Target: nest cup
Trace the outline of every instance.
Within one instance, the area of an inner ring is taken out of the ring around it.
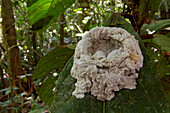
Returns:
[[[138,77],[138,73],[135,71],[140,69],[143,65],[143,57],[138,42],[134,37],[134,36],[129,33],[125,30],[121,28],[111,27],[113,28],[107,27],[96,27],[91,30],[83,36],[82,40],[79,41],[75,50],[73,66],[71,70],[71,76],[78,80],[75,84],[76,88],[72,94],[78,98],[84,98],[85,94],[90,92],[93,95],[99,100],[103,101],[112,99],[115,97],[115,93],[124,88],[126,89],[130,89],[131,90],[136,88],[136,78]]]

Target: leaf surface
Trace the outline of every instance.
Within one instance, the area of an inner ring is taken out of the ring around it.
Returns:
[[[28,17],[29,21],[32,26],[33,30],[38,30],[47,25],[55,20],[63,13],[64,13],[65,10],[72,5],[72,2],[73,4],[75,0],[36,0],[38,1],[32,0],[34,2],[30,2],[30,4],[28,8]]]
[[[43,57],[42,58],[38,63],[34,72],[33,77],[34,81],[36,79],[41,79],[41,81],[37,83],[39,83],[43,84],[38,87],[37,88],[37,92],[43,102],[50,106],[53,103],[54,99],[54,95],[55,81],[56,81],[58,77],[55,77],[50,74],[49,73],[54,70],[57,70],[59,73],[63,68],[64,66],[70,57],[73,55],[74,51],[74,50],[67,48],[61,48],[57,47],[57,48],[53,50]]]
[[[89,94],[87,94],[85,98],[81,99],[78,99],[72,96],[72,93],[75,88],[75,85],[76,81],[72,76],[71,78],[70,71],[73,64],[73,56],[67,63],[65,67],[59,76],[58,80],[56,81],[56,85],[55,98],[54,102],[51,108],[51,112],[54,113],[79,113],[80,111],[86,113],[101,113],[102,111],[102,104],[104,104],[100,101],[99,101]]]
[[[124,20],[120,15],[116,15],[109,18],[112,20],[112,18],[119,18],[119,21],[124,21],[124,24],[119,25],[119,27],[121,27],[125,29],[130,33],[135,36],[136,39],[139,40],[139,44],[141,48],[144,58],[144,63],[143,68],[140,69],[139,73],[139,77],[137,80],[137,82],[138,84],[136,89],[131,91],[132,90],[122,90],[119,92],[117,94],[116,98],[106,104],[107,106],[107,112],[110,113],[110,111],[113,112],[119,113],[124,112],[135,113],[138,111],[142,113],[144,112],[149,113],[151,112],[154,113],[166,112],[164,113],[170,112],[170,108],[168,103],[165,97],[164,92],[160,83],[160,82],[159,78],[156,72],[156,69],[141,39],[138,34],[129,23]],[[107,23],[106,27],[107,26],[113,25],[106,22]],[[114,21],[111,22],[114,23]]]
[[[162,57],[164,58],[158,63],[157,67],[157,71],[160,78],[161,78],[165,77],[165,73],[170,73],[170,67],[168,67],[168,61],[166,57]]]
[[[39,79],[44,77],[44,75],[45,75],[51,72],[51,71],[55,69],[62,70],[62,69],[64,66],[67,60],[73,55],[74,51],[74,50],[67,48],[61,48],[57,47],[57,48],[53,50],[43,57],[42,58],[38,63],[35,70],[33,75],[33,79]]]
[[[170,27],[170,19],[164,19],[166,20],[161,20],[153,22],[152,22],[149,24],[144,24],[141,29],[141,35],[145,35],[148,34],[148,30],[151,32],[156,32],[162,29],[162,28],[169,27]]]
[[[41,87],[39,87],[37,88],[37,92],[39,96],[44,103],[46,103],[46,105],[50,106],[50,104],[51,106],[54,100],[54,91],[53,91],[55,87],[55,82],[57,79],[57,77],[49,76],[48,79],[43,81]]]
[[[73,113],[137,113],[135,112],[144,113],[163,113],[161,112],[169,113],[170,111],[169,105],[164,95],[163,89],[162,88],[154,66],[151,59],[148,54],[144,45],[142,41],[137,33],[129,23],[124,20],[124,18],[119,15],[112,15],[106,23],[105,26],[107,26],[112,27],[117,26],[121,27],[125,29],[130,33],[135,36],[137,40],[138,40],[144,56],[144,64],[143,68],[139,71],[139,77],[137,80],[137,84],[138,82],[137,88],[134,90],[120,90],[122,91],[116,93],[116,97],[110,101],[108,101],[102,102],[97,100],[96,98],[89,94],[86,94],[85,98],[81,99],[77,99],[71,95],[75,87],[74,85],[76,81],[75,80],[75,79],[71,77],[70,72],[72,66],[73,60],[70,60],[68,63],[60,76],[56,85],[55,99],[53,104],[51,108],[51,112],[54,113],[68,113],[66,112]],[[116,20],[118,21],[113,21]]]
[[[169,52],[170,52],[170,37],[164,35],[158,34],[154,34],[156,35],[152,35],[154,36],[153,40],[153,44],[154,43],[161,47],[161,49],[165,50]]]

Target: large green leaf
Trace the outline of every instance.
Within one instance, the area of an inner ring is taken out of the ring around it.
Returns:
[[[89,94],[88,93],[84,99],[78,99],[75,97],[70,97],[68,101],[67,101],[58,109],[57,110],[53,107],[52,111],[51,109],[52,113],[102,113],[103,111],[103,103],[98,100]]]
[[[164,35],[159,34],[155,34],[153,39],[153,43],[154,43],[161,47],[161,49],[165,50],[169,52],[170,52],[170,37],[168,37]]]
[[[51,106],[54,100],[54,91],[53,91],[55,87],[55,82],[57,79],[57,77],[51,76],[49,76],[48,79],[44,80],[42,83],[41,87],[38,87],[36,91],[37,91],[37,93],[43,102],[47,104],[45,105]]]
[[[105,26],[111,26],[109,27],[117,26],[121,27],[125,29],[133,35],[134,35],[139,42],[142,52],[144,56],[144,65],[142,69],[141,69],[139,73],[139,77],[137,80],[138,84],[136,89],[134,90],[122,90],[116,94],[116,97],[110,101],[107,101],[103,102],[99,101],[94,97],[89,94],[86,94],[85,98],[81,99],[77,99],[71,95],[71,94],[75,87],[74,88],[75,79],[71,77],[70,72],[72,66],[73,60],[71,59],[66,66],[59,78],[56,85],[55,99],[53,104],[51,108],[51,112],[54,113],[145,113],[161,113],[163,112],[168,113],[170,112],[169,105],[164,95],[163,89],[162,88],[154,66],[150,57],[149,56],[143,43],[139,36],[130,24],[124,20],[124,18],[119,15],[112,15],[106,23]]]
[[[29,7],[37,1],[38,0],[27,0],[27,7]]]
[[[170,27],[170,19],[164,19],[166,20],[161,20],[153,22],[152,22],[149,24],[144,24],[141,29],[141,35],[145,35],[148,34],[148,30],[151,32],[156,32],[160,30],[162,29],[160,28]]]
[[[75,0],[37,0],[35,3],[35,0],[32,0],[33,2],[30,1],[30,5],[32,5],[28,7],[28,17],[29,21],[33,28],[33,29],[37,30],[40,29],[45,26],[52,22],[56,19],[63,13],[64,13],[65,10],[72,5],[72,2],[73,4]]]
[[[55,98],[54,102],[51,108],[51,112],[54,113],[77,113],[85,111],[83,112],[86,113],[101,113],[102,111],[102,102],[99,101],[92,96],[88,94],[84,99],[76,99],[76,98],[72,96],[72,93],[75,88],[75,84],[76,80],[72,77],[71,78],[70,71],[73,64],[73,56],[67,63],[65,67],[59,76],[58,80],[56,81],[56,85]]]
[[[69,58],[73,55],[74,51],[72,49],[66,48],[60,48],[58,47],[50,52],[41,59],[37,65],[33,75],[33,79],[42,79],[42,85],[38,87],[37,88],[37,92],[43,102],[50,106],[54,100],[54,91],[53,91],[55,87],[55,81],[56,81],[58,77],[51,76],[48,76],[44,77],[53,70],[58,69],[58,71],[62,70],[65,64]]]
[[[57,47],[57,48],[53,50],[43,57],[38,63],[35,70],[33,75],[33,79],[37,79],[45,77],[43,76],[49,73],[53,70],[55,69],[62,70],[62,69],[64,66],[67,60],[73,55],[74,51],[74,50],[67,48],[61,48]]]
[[[162,89],[158,75],[157,75],[155,66],[154,66],[152,61],[148,54],[146,49],[141,39],[137,33],[130,24],[124,21],[124,19],[120,15],[116,15],[109,18],[109,20],[112,20],[112,18],[119,18],[116,20],[123,21],[125,23],[118,26],[121,27],[125,29],[130,33],[135,36],[136,39],[139,40],[140,47],[141,47],[144,58],[144,65],[142,69],[140,70],[139,74],[139,78],[137,79],[138,85],[136,89],[131,91],[129,90],[123,90],[117,94],[117,97],[112,101],[107,103],[108,111],[113,111],[117,113],[122,112],[136,113],[138,111],[142,113],[146,112],[149,113],[159,113],[163,112],[168,113],[170,109],[169,105],[165,97],[163,89]],[[107,23],[106,26],[110,26],[112,24]],[[115,23],[113,20],[111,23]]]
[[[163,78],[165,75],[165,73],[170,73],[170,67],[168,67],[168,62],[166,57],[162,57],[164,58],[158,63],[157,67],[157,71],[160,78]]]
[[[70,72],[71,68],[73,64],[73,56],[67,63],[63,70],[60,74],[58,80],[56,82],[55,93],[56,97],[55,95],[55,101],[54,99],[55,106],[53,103],[53,109],[58,109],[54,111],[57,111],[71,96],[71,94],[75,87],[74,88],[74,84],[76,81],[75,79],[71,77]]]

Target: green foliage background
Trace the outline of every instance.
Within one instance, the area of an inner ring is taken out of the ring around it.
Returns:
[[[81,112],[92,113],[96,112],[101,113],[114,113],[112,112],[120,113],[125,112],[136,113],[136,111],[140,111],[141,113],[146,112],[150,113],[169,112],[169,105],[166,99],[158,77],[151,59],[150,58],[142,41],[139,36],[131,26],[129,23],[124,20],[124,18],[119,15],[114,15],[109,18],[105,25],[106,26],[112,27],[117,26],[121,27],[125,29],[136,37],[139,41],[142,52],[144,56],[144,65],[142,69],[140,70],[139,74],[140,76],[137,81],[138,81],[138,85],[136,89],[131,91],[129,90],[123,90],[117,93],[116,97],[113,100],[109,101],[102,102],[97,100],[96,98],[89,94],[86,94],[86,97],[82,99],[78,99],[72,96],[71,94],[75,87],[74,86],[75,80],[71,77],[70,72],[72,65],[73,59],[70,59],[70,60],[61,74],[60,77],[57,82],[56,87],[54,103],[53,104],[51,110],[52,113],[64,113],[68,112],[73,113]],[[112,20],[119,20],[119,24],[115,21],[109,21]]]
[[[118,0],[62,0],[13,0],[14,13],[16,22],[15,21],[18,43],[22,64],[27,74],[20,77],[20,79],[27,81],[27,76],[32,76],[32,79],[36,88],[36,93],[31,95],[27,98],[23,98],[24,92],[15,96],[15,100],[19,107],[15,107],[18,113],[25,108],[22,107],[31,104],[31,109],[30,113],[41,112],[46,110],[53,113],[77,113],[81,112],[92,113],[120,113],[124,112],[135,113],[137,112],[142,113],[146,112],[151,113],[161,113],[163,112],[168,113],[170,110],[168,102],[170,103],[170,54],[170,33],[167,33],[168,30],[166,29],[170,27],[170,19],[166,18],[162,18],[162,12],[168,11],[170,4],[169,0],[137,0],[139,1],[125,0],[120,1]],[[137,80],[138,85],[136,89],[131,91],[129,90],[122,90],[116,93],[116,97],[112,100],[103,102],[99,101],[92,95],[88,94],[82,99],[78,99],[72,96],[72,93],[75,87],[76,80],[70,76],[70,71],[72,66],[74,50],[79,40],[81,39],[85,32],[97,26],[121,27],[125,29],[134,36],[138,40],[144,56],[144,66],[139,72],[139,77]],[[5,101],[0,103],[4,111],[10,109],[10,98]],[[5,59],[0,63],[6,76],[8,72],[7,68],[8,66],[6,59]],[[1,83],[0,81],[1,95],[7,95],[11,93],[9,88],[1,88]],[[132,25],[129,15],[134,19],[136,24],[142,24],[138,26]],[[1,49],[2,56],[6,53]],[[126,15],[123,17],[119,15],[119,14]],[[160,14],[158,15],[158,7]],[[64,44],[60,44],[63,40]],[[42,102],[38,102],[40,98]],[[144,36],[147,38],[142,38]],[[7,94],[2,94],[4,92]]]

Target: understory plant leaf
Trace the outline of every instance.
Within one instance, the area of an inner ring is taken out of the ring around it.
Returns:
[[[170,52],[170,37],[164,35],[158,34],[154,34],[156,35],[152,35],[154,36],[153,41],[153,43],[157,44],[160,48],[161,46],[161,49],[165,50],[169,52]]]
[[[55,97],[53,105],[52,104],[52,109],[57,112],[58,109],[70,98],[75,87],[74,88],[74,84],[76,81],[75,79],[71,77],[70,72],[71,68],[73,64],[73,56],[67,63],[64,68],[63,70],[60,74],[58,80],[56,82],[55,93]]]
[[[170,19],[166,19],[164,20],[160,20],[153,22],[152,22],[149,24],[144,24],[142,27],[140,33],[141,31],[141,35],[145,35],[149,33],[147,32],[156,32],[162,29],[163,28],[170,27]]]
[[[32,0],[33,2],[33,4],[31,4],[32,2],[30,2],[30,5],[28,8],[28,17],[29,21],[32,26],[33,30],[35,29],[36,30],[40,29],[45,26],[57,19],[62,13],[64,13],[65,10],[72,5],[72,2],[73,4],[75,0],[37,0],[35,3],[35,0]]]
[[[46,55],[41,59],[37,65],[33,75],[33,79],[42,79],[40,80],[42,81],[38,82],[42,84],[38,87],[37,88],[37,92],[43,102],[50,106],[52,103],[54,99],[54,93],[55,81],[56,81],[58,77],[57,76],[53,76],[50,74],[49,74],[51,71],[56,70],[58,73],[62,71],[59,70],[62,70],[64,66],[70,57],[73,55],[74,51],[74,50],[67,48],[61,48],[57,47],[57,48],[53,50]]]
[[[54,113],[68,113],[66,112],[73,113],[85,112],[88,113],[101,113],[102,111],[102,102],[96,99],[92,96],[89,94],[83,99],[78,99],[72,96],[72,93],[75,88],[75,84],[76,80],[72,77],[71,78],[70,71],[73,64],[73,56],[67,63],[65,67],[59,76],[58,80],[56,81],[56,85],[55,90],[56,88],[55,95],[55,99],[53,104],[51,108],[51,112]]]
[[[148,54],[144,45],[142,41],[137,33],[129,23],[125,21],[125,20],[122,16],[118,15],[112,15],[106,23],[105,26],[111,27],[115,27],[115,26],[124,28],[125,29],[130,33],[135,36],[137,40],[139,40],[140,47],[141,47],[144,58],[144,64],[143,68],[139,71],[139,77],[137,80],[137,84],[138,82],[137,88],[134,90],[120,90],[122,91],[116,93],[116,97],[110,101],[107,101],[103,102],[98,100],[90,94],[86,94],[85,98],[81,99],[78,99],[72,96],[72,93],[75,87],[75,83],[76,81],[75,79],[71,77],[70,72],[72,66],[73,60],[73,59],[69,60],[69,61],[60,75],[56,83],[56,86],[55,99],[51,108],[51,112],[54,113],[108,113],[145,113],[169,113],[170,111],[169,105],[165,97],[163,90],[161,86],[160,81],[157,75],[156,70],[151,59]],[[118,21],[112,21],[114,20],[120,20]]]
[[[28,113],[43,113],[44,109],[42,108],[40,108],[38,109],[32,110]]]
[[[110,111],[118,113],[123,112],[128,112],[132,113],[139,112],[143,113],[144,112],[150,113],[151,112],[153,113],[166,112],[164,113],[169,112],[170,108],[168,103],[165,97],[164,92],[160,83],[159,77],[158,76],[156,72],[156,69],[141,39],[138,34],[128,22],[126,22],[123,24],[118,26],[125,29],[130,33],[135,36],[135,37],[139,42],[144,58],[144,63],[143,67],[139,72],[139,77],[137,80],[137,82],[138,84],[136,89],[131,91],[129,90],[122,90],[118,93],[116,98],[106,104],[108,108],[108,113]],[[120,21],[126,21],[119,15],[113,15],[108,19],[112,20],[112,18],[119,18]],[[105,25],[108,26],[112,27],[111,24],[109,24]]]
[[[165,73],[170,73],[170,67],[168,67],[168,61],[166,57],[165,57],[158,63],[157,67],[157,71],[160,78],[163,78],[165,75]]]
[[[45,105],[49,105],[48,106],[52,105],[54,98],[54,91],[53,91],[55,86],[55,82],[57,79],[57,77],[51,76],[49,76],[48,79],[43,81],[41,86],[37,88],[37,93],[43,102],[47,104]]]
[[[47,54],[43,57],[42,58],[38,63],[35,70],[33,75],[33,79],[40,79],[44,77],[44,75],[48,74],[49,73],[53,70],[55,69],[62,70],[62,69],[69,58],[73,55],[74,51],[74,50],[67,48],[60,48],[58,47],[56,48]]]

